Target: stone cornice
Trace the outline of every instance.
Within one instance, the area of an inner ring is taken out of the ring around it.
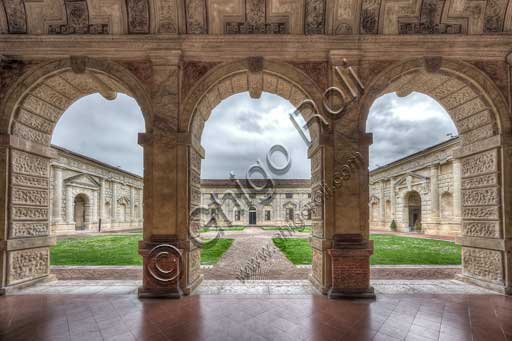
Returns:
[[[90,57],[102,57],[120,59],[131,59],[150,58],[156,54],[161,56],[173,50],[181,50],[183,60],[225,61],[253,56],[256,50],[264,58],[286,60],[332,60],[340,56],[352,59],[368,60],[399,59],[430,55],[442,55],[446,57],[482,60],[497,59],[505,60],[506,56],[512,51],[512,35],[472,36],[441,36],[437,35],[421,36],[274,36],[243,36],[176,36],[158,35],[114,36],[36,36],[0,35],[0,54],[18,56],[22,58],[57,58],[72,55],[86,55]]]

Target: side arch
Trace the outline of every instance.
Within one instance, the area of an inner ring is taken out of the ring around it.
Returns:
[[[509,203],[510,184],[506,175],[510,172],[510,156],[507,152],[511,131],[511,122],[508,104],[502,93],[493,81],[479,69],[468,63],[450,59],[425,57],[421,59],[412,59],[399,62],[385,69],[370,83],[367,94],[362,98],[359,126],[360,133],[364,133],[370,108],[376,98],[384,94],[396,92],[398,96],[405,96],[414,91],[420,92],[432,97],[442,105],[451,117],[459,132],[461,143],[454,156],[460,167],[457,172],[461,185],[461,235],[456,239],[462,246],[463,279],[502,292],[509,292],[512,281],[511,264],[512,260],[503,243],[510,233],[507,223],[506,207]]]

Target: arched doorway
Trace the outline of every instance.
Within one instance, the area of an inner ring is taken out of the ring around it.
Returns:
[[[405,203],[406,213],[408,223],[407,226],[410,231],[421,231],[422,207],[422,202],[420,194],[416,191],[411,191],[406,194],[405,200],[404,198]]]
[[[257,212],[255,207],[250,207],[249,210],[248,224],[251,225],[256,225],[257,223],[257,216],[256,214]]]
[[[75,230],[86,230],[89,216],[88,210],[89,208],[89,201],[87,197],[83,194],[78,194],[74,200],[74,214]]]

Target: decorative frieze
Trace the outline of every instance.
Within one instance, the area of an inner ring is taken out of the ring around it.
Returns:
[[[482,152],[478,154],[463,158],[462,161],[462,178],[466,177],[488,173],[495,172],[497,171],[497,150],[489,150],[491,151]]]
[[[47,158],[39,156],[18,150],[11,150],[11,164],[13,172],[22,174],[39,176],[49,178],[49,163],[51,161]]]
[[[208,33],[206,13],[206,5],[205,0],[185,0],[186,13],[187,27],[187,33],[192,34],[204,34]]]
[[[18,115],[17,120],[25,125],[42,132],[46,134],[51,134],[54,126],[53,122],[47,120],[39,116],[33,114],[24,109],[20,109],[20,111]]]
[[[491,114],[489,110],[485,110],[467,118],[457,122],[457,127],[460,133],[464,133],[478,128],[488,124],[492,123],[492,118]]]
[[[35,97],[31,95],[28,95],[23,102],[22,107],[33,113],[38,113],[36,114],[52,122],[56,122],[59,118],[62,113],[62,110],[41,100],[41,99]]]
[[[499,221],[462,221],[462,234],[466,236],[478,237],[487,238],[501,238],[500,225]]]
[[[23,0],[4,0],[3,3],[8,26],[8,32],[17,34],[22,33],[27,33],[27,27],[26,16],[25,5]]]
[[[450,112],[455,121],[460,121],[478,112],[480,112],[488,108],[479,96],[461,105],[456,108],[453,108]]]
[[[488,124],[483,126],[467,132],[462,136],[463,142],[465,144],[471,144],[477,142],[477,141],[486,139],[496,134],[495,128],[493,124]]]
[[[312,250],[312,274],[315,279],[319,282],[321,283],[323,282],[322,278],[323,278],[322,274],[323,274],[323,252],[314,248]]]
[[[325,0],[305,0],[305,9],[304,32],[306,34],[325,34]]]
[[[26,205],[47,206],[49,205],[49,195],[48,190],[30,189],[15,187],[13,187],[11,191],[11,203],[16,204]]]
[[[35,142],[44,145],[49,145],[51,141],[51,135],[43,133],[37,130],[33,129],[18,122],[15,122],[12,129],[12,133],[21,137],[27,140]]]
[[[485,207],[462,207],[462,219],[480,219],[499,220],[499,208],[494,206],[489,206]]]
[[[500,251],[462,247],[462,258],[464,273],[466,275],[489,281],[503,281],[503,261],[502,254]]]
[[[13,222],[11,226],[10,235],[11,238],[21,238],[34,237],[45,236],[49,235],[48,226],[47,222]]]
[[[498,178],[496,173],[492,173],[494,174],[489,174],[468,178],[466,178],[462,179],[461,183],[461,187],[463,190],[466,189],[476,188],[483,187],[494,186],[498,184]]]
[[[491,188],[484,188],[465,190],[462,191],[462,204],[465,206],[495,205],[499,205],[500,201],[498,187]]]
[[[200,275],[201,274],[200,269],[200,260],[201,256],[199,247],[195,249],[190,251],[189,254],[189,271],[190,276],[189,280],[190,282],[194,282]]]
[[[11,220],[48,220],[48,208],[34,207],[28,207],[13,206],[11,209]]]
[[[8,252],[8,284],[11,285],[49,275],[49,248],[38,248],[36,249],[14,251]]]
[[[15,185],[43,188],[48,188],[49,184],[48,178],[42,178],[33,176],[17,174],[12,174],[11,179],[12,184]]]
[[[131,33],[147,34],[150,33],[149,25],[150,25],[149,5],[147,0],[126,0],[127,5],[128,21],[128,32]]]

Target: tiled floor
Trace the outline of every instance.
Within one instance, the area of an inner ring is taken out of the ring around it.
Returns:
[[[237,280],[205,280],[193,294],[198,295],[310,295],[316,293],[308,280],[255,280],[242,282]],[[10,293],[16,295],[41,294],[77,294],[81,295],[100,294],[125,295],[135,295],[139,286],[141,286],[141,281],[137,280],[70,280],[62,281],[45,282]],[[378,294],[493,294],[490,291],[455,280],[373,280],[372,284]]]
[[[177,300],[140,300],[134,295],[66,295],[25,295],[0,297],[0,340],[7,340],[176,340],[405,340],[504,340],[512,338],[512,298],[496,295],[396,295],[380,294],[375,301],[335,301],[319,295],[274,296],[264,295],[235,296],[223,295],[196,295]]]

